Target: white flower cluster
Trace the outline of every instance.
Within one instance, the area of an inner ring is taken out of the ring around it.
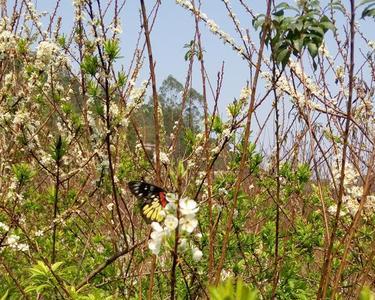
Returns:
[[[211,148],[211,154],[214,156],[220,153],[220,152],[223,148],[224,144],[231,138],[234,132],[229,128],[225,128],[219,136],[217,140],[216,148],[215,146],[212,150]]]
[[[59,66],[62,65],[67,62],[67,59],[65,55],[61,52],[61,48],[55,43],[51,41],[41,41],[38,46],[37,48],[36,59],[36,65],[39,69],[43,69],[47,66],[51,65],[55,66]]]
[[[245,101],[250,98],[252,91],[248,86],[246,86],[242,88],[239,98],[239,101]]]
[[[12,52],[16,47],[16,45],[17,43],[15,35],[11,32],[7,30],[0,30],[0,52],[3,56],[5,53]]]
[[[224,43],[225,44],[227,43],[231,45],[233,50],[237,51],[240,55],[242,55],[244,51],[244,49],[235,43],[235,41],[233,37],[232,37],[227,33],[220,29],[218,25],[212,20],[208,18],[206,14],[201,12],[196,8],[194,8],[194,7],[190,1],[186,0],[176,0],[176,3],[189,10],[195,14],[202,20],[206,23],[211,32],[219,37]],[[238,21],[235,17],[234,15],[233,17]]]
[[[13,235],[9,235],[6,241],[9,247],[15,250],[22,251],[27,251],[29,250],[29,246],[27,244],[23,243],[19,243],[19,241],[20,237],[18,235],[12,234]]]
[[[228,118],[232,119],[237,117],[241,112],[245,112],[246,111],[245,106],[248,102],[252,93],[252,91],[250,87],[246,86],[241,89],[239,99],[230,104],[226,107],[226,110]]]
[[[48,63],[49,63],[54,56],[59,50],[59,48],[55,43],[48,41],[44,41],[40,42],[37,48],[37,52],[36,55],[37,59],[43,62]]]
[[[160,157],[159,155],[161,163],[165,165],[169,165],[170,163],[169,157],[167,153],[163,152],[160,152]],[[154,161],[156,161],[156,153],[154,153]]]
[[[344,79],[345,73],[345,69],[343,65],[341,65],[337,67],[336,70],[336,74],[337,78],[339,81],[343,81]]]
[[[7,232],[8,230],[9,232],[9,226],[2,222],[0,222],[0,232],[3,231]]]
[[[363,194],[363,186],[359,183],[360,176],[358,172],[355,167],[351,163],[347,163],[345,167],[345,175],[343,185],[344,185],[343,210],[339,215],[344,215],[349,214],[353,216],[357,213]],[[369,212],[371,213],[375,212],[375,195],[369,195],[366,200],[365,207],[365,212]],[[334,168],[332,171],[334,179],[336,186],[338,186],[341,174],[340,168]],[[336,212],[336,205],[335,205],[328,208],[328,211],[333,214],[337,213]]]
[[[133,87],[130,93],[130,95],[129,97],[132,102],[138,105],[140,105],[142,102],[144,98],[148,82],[147,80],[144,80],[139,88]]]
[[[321,55],[328,58],[331,58],[331,56],[328,49],[327,48],[325,44],[326,43],[322,43],[318,50]]]
[[[286,94],[290,96],[292,100],[299,108],[304,109],[308,109],[321,110],[320,105],[312,100],[312,97],[307,97],[302,93],[294,88],[290,81],[285,76],[281,75],[278,80],[276,84],[276,89],[278,94],[282,96]],[[320,88],[316,85],[312,81],[305,73],[303,78],[300,68],[294,62],[289,62],[291,67],[299,78],[304,86],[309,90],[312,95],[318,98],[322,98],[320,94]],[[273,84],[272,81],[272,75],[267,72],[262,72],[261,75],[267,82],[267,87],[271,88]]]
[[[203,254],[198,248],[191,243],[191,236],[198,224],[196,217],[196,214],[199,209],[198,204],[193,200],[186,197],[179,199],[177,195],[169,192],[166,196],[168,203],[162,212],[165,216],[163,223],[153,222],[151,226],[153,230],[148,245],[152,253],[156,255],[160,255],[162,249],[169,250],[173,249],[175,233],[175,230],[178,229],[179,240],[178,241],[179,250],[185,252],[190,249],[192,254],[193,259],[197,261],[200,260]],[[199,232],[196,237],[200,238]]]

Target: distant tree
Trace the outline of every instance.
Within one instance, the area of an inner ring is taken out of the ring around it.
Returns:
[[[182,113],[182,105],[184,88],[183,84],[176,79],[171,74],[163,81],[159,91],[159,101],[163,114],[163,123],[166,135],[166,142],[171,143],[170,136],[174,129],[175,124],[177,123],[182,114],[182,120],[181,129],[177,138],[177,146],[176,155],[179,157],[188,151],[186,137],[188,135],[194,134],[198,133],[203,123],[202,104],[204,97],[193,88],[188,91],[184,110]],[[154,134],[153,121],[153,106],[151,98],[148,103],[144,105],[143,111],[144,129],[145,138],[147,142],[152,142]]]

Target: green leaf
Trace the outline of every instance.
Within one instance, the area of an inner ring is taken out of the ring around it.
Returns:
[[[25,39],[21,39],[23,38],[19,39],[17,45],[17,49],[20,54],[26,54],[28,50],[28,41]]]
[[[9,293],[9,288],[1,298],[0,300],[7,300]]]
[[[325,36],[324,35],[324,28],[319,27],[315,26],[311,27],[309,29],[316,34],[321,37]]]
[[[56,271],[63,263],[64,262],[58,262],[54,263],[51,267],[52,271]]]
[[[373,3],[370,5],[374,5],[375,4],[375,0],[364,0],[360,1],[356,7],[358,8],[359,7],[366,4],[371,3]]]
[[[85,56],[81,64],[81,68],[84,73],[89,74],[93,76],[96,74],[98,66],[98,60],[96,56]]]
[[[375,293],[371,291],[369,287],[367,287],[367,286],[363,288],[360,293],[359,299],[362,300],[374,300],[375,298]]]
[[[335,31],[336,29],[335,25],[331,21],[325,14],[320,20],[319,24],[321,28],[323,28],[325,31],[330,30]]]
[[[284,10],[280,10],[275,12],[272,14],[275,16],[283,16],[284,14]]]
[[[117,82],[118,86],[122,87],[125,86],[125,85],[127,81],[127,76],[123,71],[119,71],[118,74],[118,78]]]
[[[32,165],[30,165],[26,163],[20,163],[12,166],[13,171],[17,180],[19,183],[19,185],[22,185],[26,183],[31,180],[31,179],[35,174],[31,166]]]
[[[286,58],[290,56],[290,50],[288,49],[285,49],[281,50],[281,51],[277,53],[276,61],[279,63],[284,62]]]
[[[301,51],[303,44],[303,39],[295,39],[297,40],[293,40],[293,45],[295,49],[299,52]]]
[[[308,46],[308,50],[310,54],[313,58],[316,57],[317,53],[318,55],[318,48],[315,43],[310,42],[309,44],[308,42],[307,48]]]
[[[370,8],[375,5],[374,4],[370,4],[372,5],[367,6],[362,13],[361,18],[370,17],[374,17],[375,15],[375,8]]]
[[[341,1],[335,1],[329,4],[329,5],[333,10],[337,10],[343,13],[344,15],[345,11],[345,8],[343,4],[342,5]]]
[[[59,37],[58,35],[57,41],[59,45],[63,48],[66,46],[66,39],[65,35],[60,35]]]
[[[262,26],[265,20],[265,16],[263,15],[258,15],[257,17],[253,19],[252,23],[254,28],[256,29],[254,30],[258,30],[259,27],[263,27]]]
[[[51,157],[57,162],[59,162],[65,154],[67,149],[67,144],[65,138],[64,140],[60,134],[58,135],[57,136],[54,144],[51,148]]]
[[[301,164],[298,168],[296,173],[298,181],[301,183],[307,183],[311,175],[310,166],[307,164]]]
[[[213,122],[213,130],[217,133],[221,133],[223,130],[223,123],[220,117],[219,116],[215,116]]]
[[[108,40],[104,42],[104,51],[105,53],[108,57],[110,61],[113,61],[119,58],[120,58],[120,52],[119,41],[117,40]]]
[[[315,60],[313,60],[313,68],[315,72],[317,68],[317,64]]]

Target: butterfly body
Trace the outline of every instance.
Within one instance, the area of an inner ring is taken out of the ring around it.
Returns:
[[[163,209],[167,203],[165,190],[159,187],[149,183],[142,181],[132,181],[128,183],[128,186],[133,195],[135,195],[139,202],[143,218],[149,223],[156,221],[157,222],[161,222],[164,217],[161,213]]]

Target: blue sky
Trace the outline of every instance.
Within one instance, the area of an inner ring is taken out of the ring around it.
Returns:
[[[188,65],[184,58],[186,50],[182,47],[193,38],[195,25],[193,16],[186,10],[176,4],[174,0],[162,0],[157,19],[151,37],[154,58],[156,66],[157,83],[158,87],[170,73],[180,81],[184,82]],[[217,74],[223,62],[225,63],[224,82],[220,100],[220,108],[233,101],[234,97],[238,97],[241,89],[246,83],[249,78],[247,63],[235,52],[231,48],[228,44],[226,45],[210,32],[202,22],[201,24],[202,41],[205,52],[204,57],[206,66],[211,82],[215,85]],[[140,5],[138,0],[127,0],[121,15],[121,19],[123,32],[121,36],[122,59],[117,62],[120,70],[122,65],[126,70],[130,63],[140,28],[140,19],[139,15]],[[221,0],[203,0],[202,10],[226,32],[236,39],[236,43],[241,43],[238,34],[234,31],[234,27]],[[61,0],[57,15],[62,16],[62,30],[69,33],[72,29],[73,15],[73,9],[72,0]],[[252,39],[256,44],[259,40],[258,33],[254,32],[251,22],[252,18],[237,1],[231,1],[234,10],[241,22],[242,27],[250,30]],[[48,0],[35,0],[36,6],[38,10],[51,12],[56,2]],[[265,1],[245,1],[255,13],[265,13]],[[200,91],[201,83],[198,63],[196,63],[193,75],[193,87]],[[374,39],[374,31],[361,25],[361,28],[370,39]],[[145,64],[140,80],[148,78],[148,66]],[[375,24],[368,18],[365,22],[360,22],[367,26]],[[155,1],[146,1],[148,12]],[[326,40],[328,44],[332,43],[332,36]],[[102,1],[104,7],[107,1]],[[147,58],[144,63],[148,64]]]
[[[193,39],[195,27],[194,18],[191,13],[176,4],[174,0],[162,0],[157,19],[151,37],[154,58],[156,65],[157,85],[160,86],[163,80],[170,74],[183,83],[185,80],[188,64],[184,59],[185,50],[182,46]],[[225,117],[225,106],[239,96],[241,90],[249,79],[249,72],[247,64],[228,44],[226,45],[210,32],[202,22],[201,27],[205,64],[211,82],[215,87],[217,74],[220,70],[223,61],[225,65],[224,82],[219,102],[220,114]],[[127,0],[121,15],[122,28],[123,32],[120,37],[123,58],[117,62],[117,68],[121,69],[122,65],[126,71],[130,63],[140,28],[140,5],[139,0]],[[228,14],[222,0],[202,0],[203,4],[201,10],[217,23],[223,30],[233,36],[237,43],[241,43]],[[251,39],[257,44],[259,40],[259,34],[254,31],[251,23],[252,19],[238,2],[234,0],[231,1],[234,11],[240,20],[242,27],[250,30]],[[61,0],[57,15],[62,16],[62,30],[70,33],[73,23],[73,6],[71,0]],[[357,19],[361,25],[361,29],[370,40],[375,40],[375,33],[373,29],[374,21],[368,17],[364,22],[359,19],[362,8],[358,11]],[[196,61],[193,73],[193,87],[201,93],[201,83],[199,66]],[[35,2],[38,10],[52,11],[56,2],[48,0],[39,0]],[[246,1],[255,13],[265,13],[265,1],[250,1]],[[360,58],[360,47],[366,52],[368,48],[357,34],[356,45],[356,58]],[[265,118],[271,106],[271,101],[266,101],[257,113],[261,118]],[[335,53],[336,44],[330,31],[325,38],[331,53]],[[138,81],[148,79],[148,61],[146,56],[145,64]],[[273,139],[272,120],[268,132],[264,135],[264,141]],[[343,17],[339,17],[337,25],[342,35],[345,21]],[[154,1],[145,1],[149,12]],[[256,95],[263,94],[262,82]],[[212,106],[212,96],[208,93],[208,99]],[[334,63],[341,64],[340,57]],[[348,7],[348,1],[344,1],[344,5]],[[337,88],[333,83],[333,89]],[[365,77],[372,75],[368,73]],[[357,66],[361,65],[357,61]],[[49,20],[48,16],[45,20]]]
[[[190,13],[171,0],[163,0],[158,15],[151,37],[154,59],[156,63],[157,86],[170,74],[180,81],[184,83],[188,64],[184,59],[185,50],[182,46],[193,39],[195,27],[194,18]],[[216,85],[216,77],[221,68],[223,61],[225,65],[224,82],[220,100],[221,112],[224,112],[223,108],[229,103],[233,101],[234,97],[238,97],[241,89],[246,83],[249,78],[247,63],[242,60],[240,56],[206,29],[202,22],[201,28],[206,67],[212,84]],[[127,0],[121,15],[122,24],[121,45],[123,58],[117,62],[119,70],[122,64],[126,70],[131,59],[140,28],[140,22],[139,13],[140,5],[138,0]],[[216,0],[203,1],[202,10],[224,30],[229,33],[239,42],[238,36],[235,32],[233,25],[227,15],[226,9],[222,1]],[[62,16],[62,30],[70,33],[73,17],[73,6],[71,0],[61,0],[57,15]],[[244,13],[243,7],[232,4],[244,28],[252,28],[250,15]],[[38,10],[45,11],[51,11],[55,5],[54,1],[40,0],[35,2]],[[193,87],[201,92],[201,83],[198,63],[196,63],[193,75]],[[264,12],[264,1],[252,1],[251,7],[257,12]],[[148,76],[148,65],[145,66],[139,79],[144,81]],[[147,5],[155,1],[146,1]],[[146,8],[150,11],[151,5]],[[253,38],[258,41],[258,36]],[[144,63],[148,64],[147,58]]]

